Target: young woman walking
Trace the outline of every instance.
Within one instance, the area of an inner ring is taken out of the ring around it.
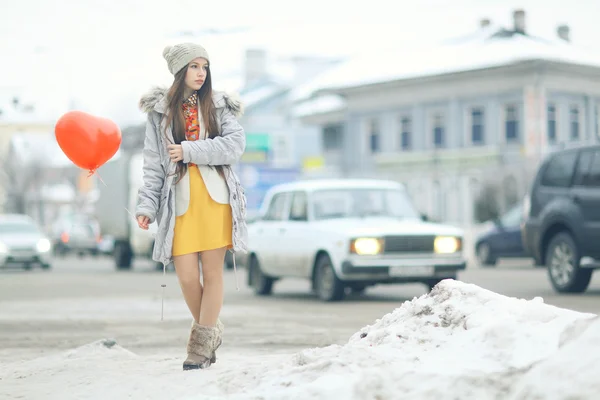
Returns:
[[[241,103],[224,93],[213,91],[208,52],[201,46],[193,43],[183,43],[164,48],[163,55],[175,80],[169,89],[154,88],[140,99],[140,107],[147,115],[146,133],[143,154],[143,186],[139,189],[136,216],[139,227],[146,230],[155,220],[158,226],[152,258],[165,266],[173,261],[182,292],[193,319],[187,350],[188,355],[183,364],[183,370],[206,368],[216,361],[215,352],[222,342],[223,326],[219,318],[223,302],[223,267],[226,250],[247,252],[246,199],[238,178],[231,167],[240,159],[245,149],[245,132],[236,119],[243,113]],[[200,263],[202,267],[202,283],[200,279]]]

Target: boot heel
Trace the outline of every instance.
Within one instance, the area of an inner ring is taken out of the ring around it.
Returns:
[[[188,370],[192,370],[203,369],[210,367],[212,361],[203,357],[202,358],[201,360],[197,360],[197,357],[189,356],[188,355],[188,359],[183,363],[183,369],[184,371]]]

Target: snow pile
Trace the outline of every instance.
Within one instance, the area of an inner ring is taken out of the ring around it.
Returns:
[[[547,305],[539,298],[528,301],[506,297],[469,284],[446,279],[429,294],[414,299],[354,334],[346,344],[306,350],[293,355],[275,355],[227,354],[225,343],[217,364],[204,371],[181,372],[182,353],[166,356],[140,357],[109,341],[100,341],[64,354],[6,366],[0,373],[3,390],[17,398],[72,399],[134,398],[157,399],[330,399],[335,398],[351,400],[376,399],[532,399],[593,398],[600,390],[600,381],[593,375],[600,365],[600,320],[592,314],[584,314]]]

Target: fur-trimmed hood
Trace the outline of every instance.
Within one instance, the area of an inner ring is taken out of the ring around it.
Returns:
[[[153,87],[151,90],[142,96],[139,102],[139,108],[145,113],[149,113],[153,111],[164,114],[166,110],[166,96],[168,89],[164,87]],[[227,107],[234,115],[237,119],[243,115],[243,105],[239,97],[233,94],[213,90],[213,101],[217,109],[220,108]]]

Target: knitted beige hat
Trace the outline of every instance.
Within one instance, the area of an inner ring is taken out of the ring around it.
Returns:
[[[169,71],[174,75],[188,64],[194,59],[200,57],[204,58],[208,61],[209,59],[207,51],[200,45],[192,43],[182,43],[172,46],[166,46],[163,51],[163,56],[167,62]]]

